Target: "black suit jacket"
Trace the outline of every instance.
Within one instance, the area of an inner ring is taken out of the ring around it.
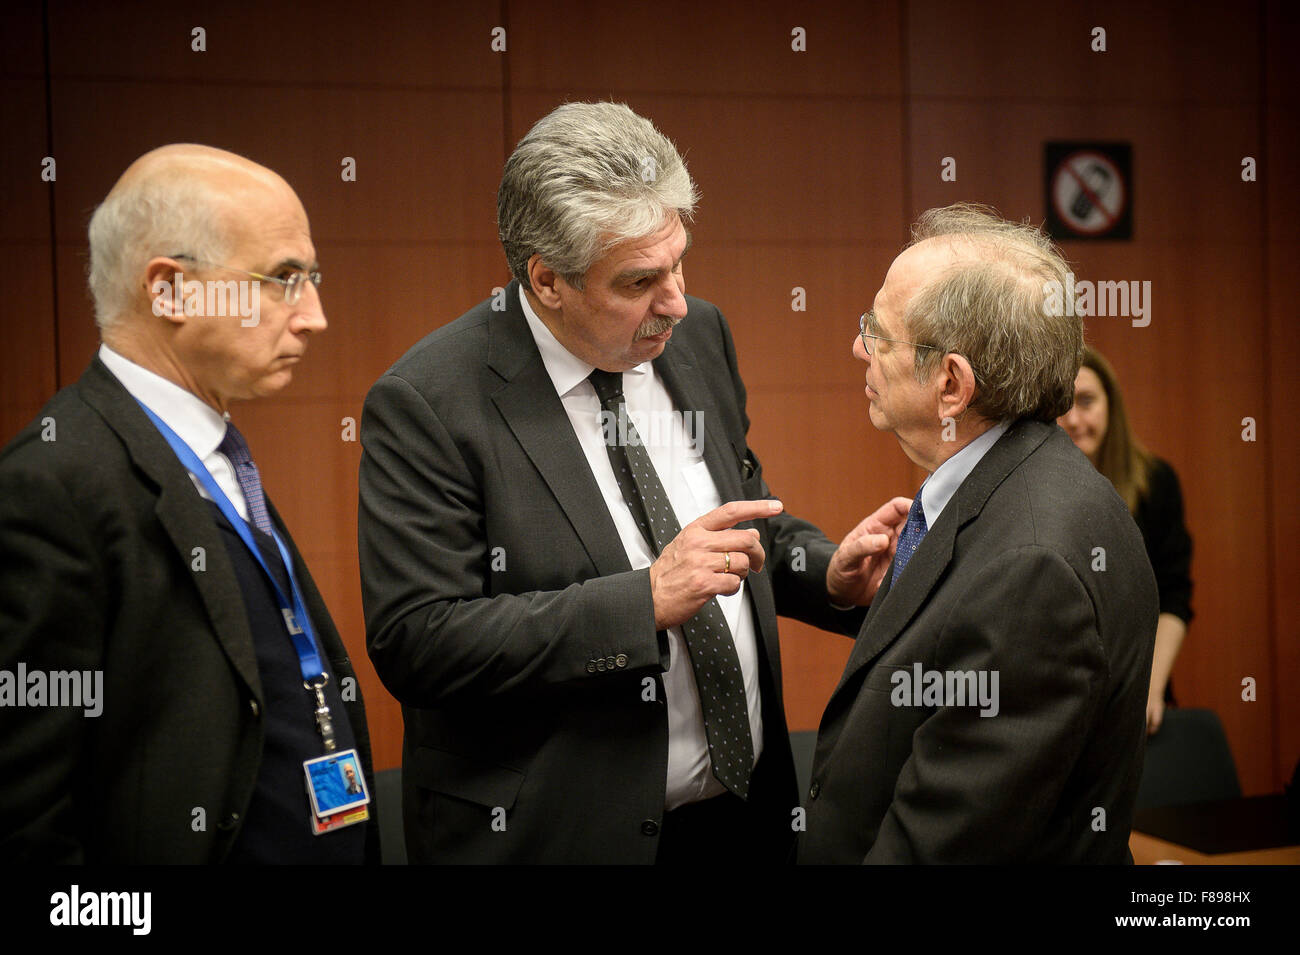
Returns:
[[[221,531],[174,452],[121,383],[95,358],[79,382],[60,391],[0,455],[0,669],[103,670],[103,711],[94,719],[71,707],[0,709],[0,858],[62,862],[205,863],[224,860],[238,834],[254,789],[263,746],[262,692],[248,616]],[[268,500],[271,517],[290,550],[318,639],[338,681],[355,675],[323,600],[283,523]],[[368,735],[360,691],[346,706],[366,772],[370,772]],[[372,858],[378,856],[374,822],[366,845]],[[202,809],[205,829],[198,829],[195,809]],[[51,421],[55,441],[41,439]]]
[[[661,675],[670,661],[666,637],[655,630],[648,569],[634,571],[529,329],[513,281],[498,312],[487,301],[419,342],[376,383],[367,399],[362,424],[359,535],[369,654],[383,682],[404,705],[404,818],[412,862],[653,862],[664,804],[667,757],[667,719]],[[777,611],[829,628],[855,628],[862,615],[835,611],[827,602],[824,576],[834,545],[808,523],[781,515],[757,525],[768,560],[763,572],[748,577],[759,645],[765,752],[753,780],[751,800],[765,815],[772,859],[788,855],[795,784],[782,702]],[[655,365],[679,409],[703,414],[705,459],[723,500],[769,497],[759,464],[746,443],[745,395],[728,326],[714,305],[688,296],[689,312]]]
[[[1142,540],[1120,497],[1056,425],[1024,420],[1013,425],[975,466],[923,540],[893,588],[882,585],[820,724],[805,832],[799,839],[799,862],[1124,862],[1143,757],[1146,701],[1157,613],[1155,582]],[[913,675],[918,663],[924,672],[998,672],[997,713],[983,717],[976,706],[916,705],[901,693],[901,676]]]

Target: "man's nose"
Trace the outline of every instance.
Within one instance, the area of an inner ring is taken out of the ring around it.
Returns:
[[[669,274],[665,281],[660,282],[658,287],[660,291],[656,299],[654,312],[658,315],[671,317],[680,321],[685,318],[688,311],[688,307],[682,290],[679,286],[675,275]]]
[[[328,323],[324,314],[319,291],[313,283],[307,282],[301,293],[301,297],[295,306],[296,310],[294,320],[300,331],[306,331],[316,335],[327,330]]]
[[[867,354],[861,334],[856,334],[853,343],[851,350],[854,357],[865,362],[870,363],[870,356]]]

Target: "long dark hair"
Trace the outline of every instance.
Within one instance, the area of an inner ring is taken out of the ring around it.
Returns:
[[[1140,442],[1130,426],[1116,374],[1108,361],[1091,346],[1086,346],[1082,366],[1093,370],[1097,375],[1106,393],[1108,408],[1107,430],[1098,450],[1098,469],[1114,486],[1132,513],[1136,513],[1139,501],[1146,495],[1149,487],[1149,476],[1153,457]]]

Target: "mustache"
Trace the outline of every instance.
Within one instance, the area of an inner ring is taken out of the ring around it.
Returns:
[[[673,329],[681,320],[671,317],[664,316],[651,319],[642,325],[636,332],[635,341],[648,337],[658,335]]]

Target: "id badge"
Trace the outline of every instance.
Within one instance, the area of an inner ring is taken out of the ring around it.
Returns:
[[[311,823],[313,834],[318,835],[368,820],[370,816],[368,806],[371,799],[356,749],[352,749],[305,761],[303,765],[312,811]]]

